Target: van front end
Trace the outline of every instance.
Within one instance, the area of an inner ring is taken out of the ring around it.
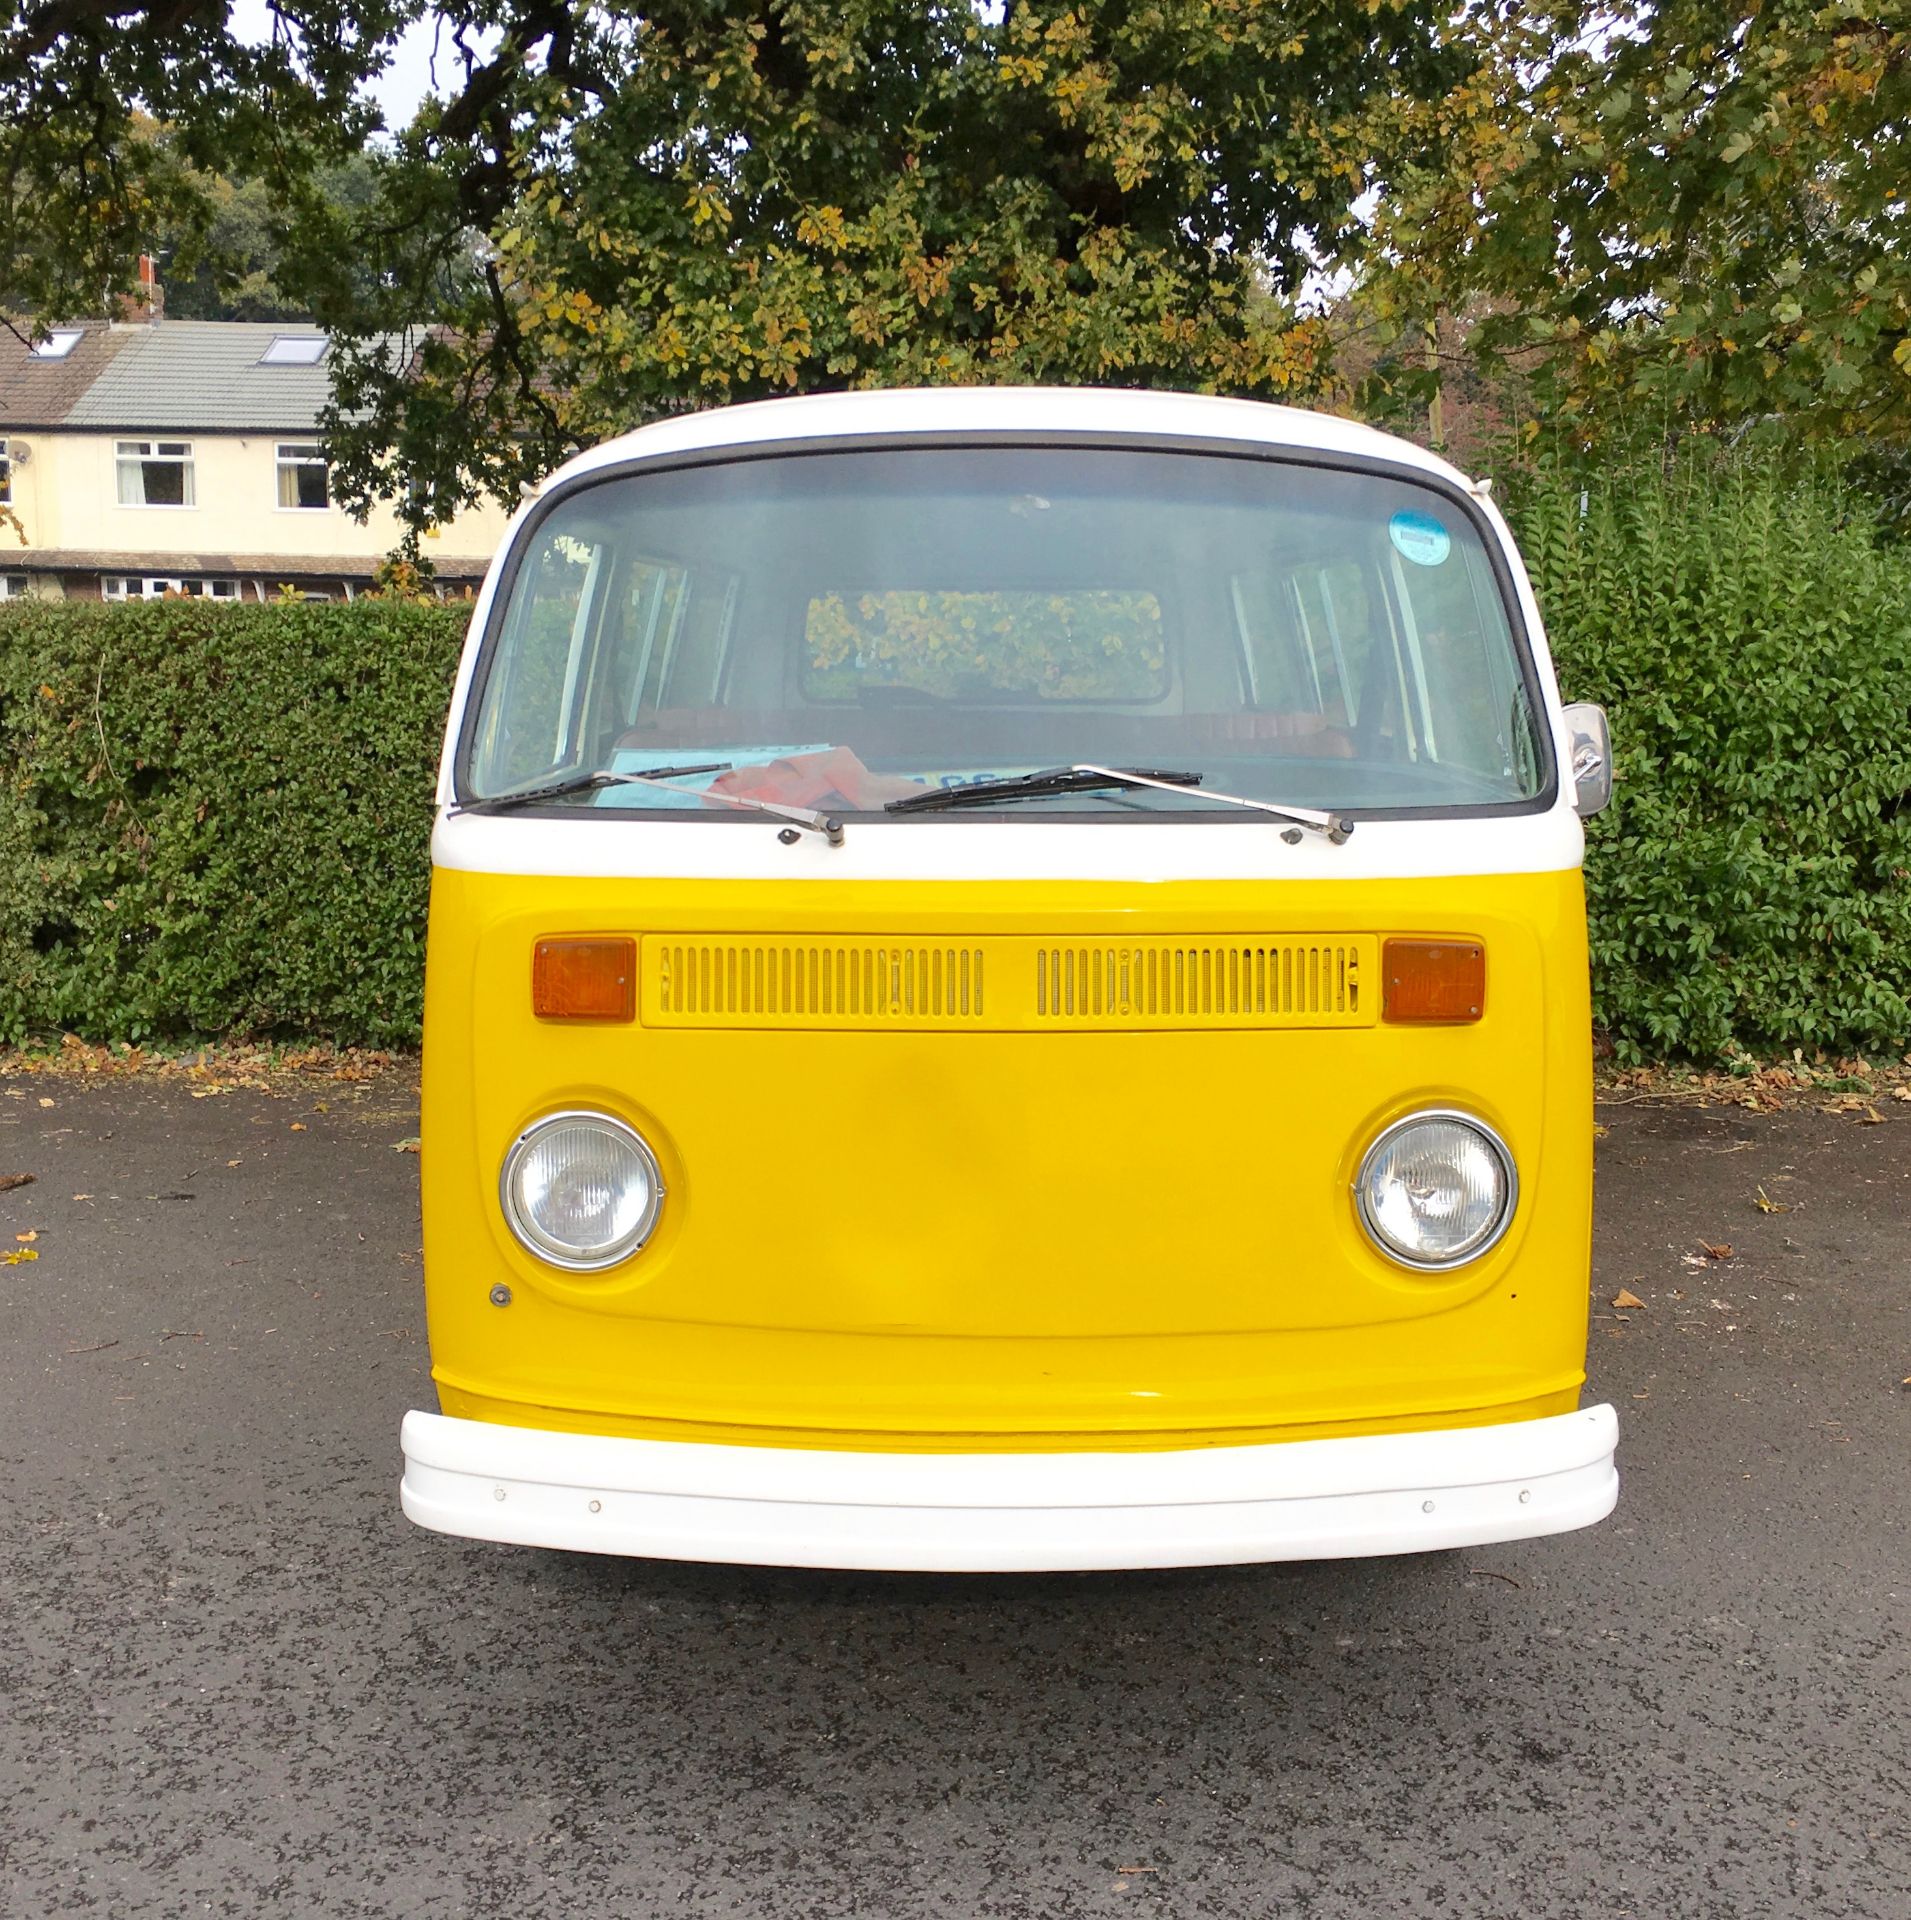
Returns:
[[[1359,429],[1271,409],[1163,396],[871,395],[737,410],[651,429],[581,462],[523,514],[481,603],[454,710],[433,856],[422,1154],[427,1304],[440,1411],[406,1418],[404,1511],[448,1534],[550,1547],[713,1561],[924,1570],[1120,1569],[1389,1553],[1524,1538],[1591,1524],[1615,1503],[1613,1412],[1582,1408],[1592,1151],[1585,920],[1565,731],[1533,608],[1502,526],[1435,461]]]

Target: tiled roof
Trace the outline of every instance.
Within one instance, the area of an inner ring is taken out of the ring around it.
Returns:
[[[100,572],[139,575],[221,575],[261,576],[273,579],[314,576],[371,580],[382,560],[376,555],[271,555],[145,550],[133,551],[27,548],[16,551],[0,544],[0,570],[51,574]],[[434,553],[430,557],[437,577],[446,581],[482,579],[489,561],[480,556]]]
[[[261,365],[270,342],[281,336],[314,337],[319,331],[308,323],[258,323],[164,320],[114,335],[121,345],[91,384],[72,404],[64,420],[67,427],[97,430],[260,431],[314,431],[329,394],[330,372],[323,359],[312,365]]]
[[[110,329],[103,320],[85,324],[83,337],[67,355],[58,359],[36,358],[14,333],[0,328],[0,431],[48,429],[64,425],[70,412],[101,373],[127,344],[151,329]]]

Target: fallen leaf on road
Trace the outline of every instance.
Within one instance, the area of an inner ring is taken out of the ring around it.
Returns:
[[[413,1136],[393,1144],[393,1150],[403,1153],[419,1153],[421,1149],[421,1140],[419,1136]]]
[[[1733,1257],[1734,1250],[1730,1243],[1710,1243],[1701,1239],[1698,1244],[1707,1258],[1716,1261],[1723,1261]]]
[[[39,1107],[43,1109],[49,1109],[55,1106],[55,1101],[49,1097],[40,1097],[38,1101]]]
[[[35,1183],[36,1176],[30,1173],[15,1174],[0,1176],[0,1191],[9,1191]]]
[[[79,1193],[72,1196],[74,1202],[91,1202],[95,1197],[89,1193]]]
[[[1628,1289],[1622,1288],[1610,1303],[1613,1308],[1642,1308],[1647,1304]]]
[[[290,1130],[295,1131],[301,1131],[308,1130],[305,1123],[295,1122],[290,1124]]]
[[[15,1234],[16,1241],[29,1244],[37,1241],[39,1236],[37,1230],[30,1230]]]
[[[36,1261],[40,1257],[37,1251],[31,1248],[19,1248],[0,1255],[0,1263],[11,1266]]]
[[[1788,1203],[1778,1203],[1771,1200],[1762,1186],[1756,1188],[1755,1203],[1761,1212],[1770,1214],[1786,1212],[1792,1210]]]
[[[1866,1103],[1860,1116],[1860,1123],[1867,1125],[1883,1124],[1883,1116],[1874,1104]]]

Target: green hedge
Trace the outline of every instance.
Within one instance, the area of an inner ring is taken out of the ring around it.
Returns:
[[[1911,550],[1884,546],[1833,485],[1793,481],[1767,465],[1711,463],[1590,475],[1541,471],[1514,484],[1511,508],[1547,619],[1566,696],[1603,700],[1615,719],[1619,796],[1589,834],[1596,1014],[1625,1058],[1907,1048],[1911,1035]],[[351,605],[228,607],[181,601],[111,609],[15,603],[0,613],[0,1040],[76,1033],[104,1041],[268,1032],[376,1044],[413,1040],[419,1028],[430,782],[466,609],[364,599]]]
[[[419,1034],[431,785],[444,715],[468,608],[363,599],[351,604],[232,606],[181,600],[111,608],[24,602],[0,612],[0,1037],[11,1041],[69,1031],[97,1040],[136,1040],[236,1032],[302,1034],[375,1045],[414,1040]]]
[[[1595,1011],[1625,1059],[1818,1049],[1903,1051],[1911,1031],[1911,549],[1879,543],[1872,514],[1831,482],[1790,478],[1773,464],[1712,457],[1600,473],[1540,472],[1515,485],[1512,515],[1549,630],[1564,697],[1602,701],[1614,720],[1618,784],[1613,807],[1588,827]]]

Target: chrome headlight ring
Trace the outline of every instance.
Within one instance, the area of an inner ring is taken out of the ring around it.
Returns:
[[[630,1124],[597,1110],[579,1109],[547,1114],[521,1132],[506,1153],[500,1175],[500,1206],[518,1244],[542,1262],[572,1272],[598,1272],[628,1259],[647,1243],[655,1229],[666,1193],[659,1163],[647,1141]]]
[[[1364,1152],[1353,1190],[1362,1227],[1378,1252],[1410,1270],[1427,1273],[1445,1272],[1481,1258],[1504,1237],[1517,1211],[1518,1177],[1513,1155],[1496,1131],[1475,1115],[1458,1109],[1426,1109],[1406,1115],[1386,1127]]]

